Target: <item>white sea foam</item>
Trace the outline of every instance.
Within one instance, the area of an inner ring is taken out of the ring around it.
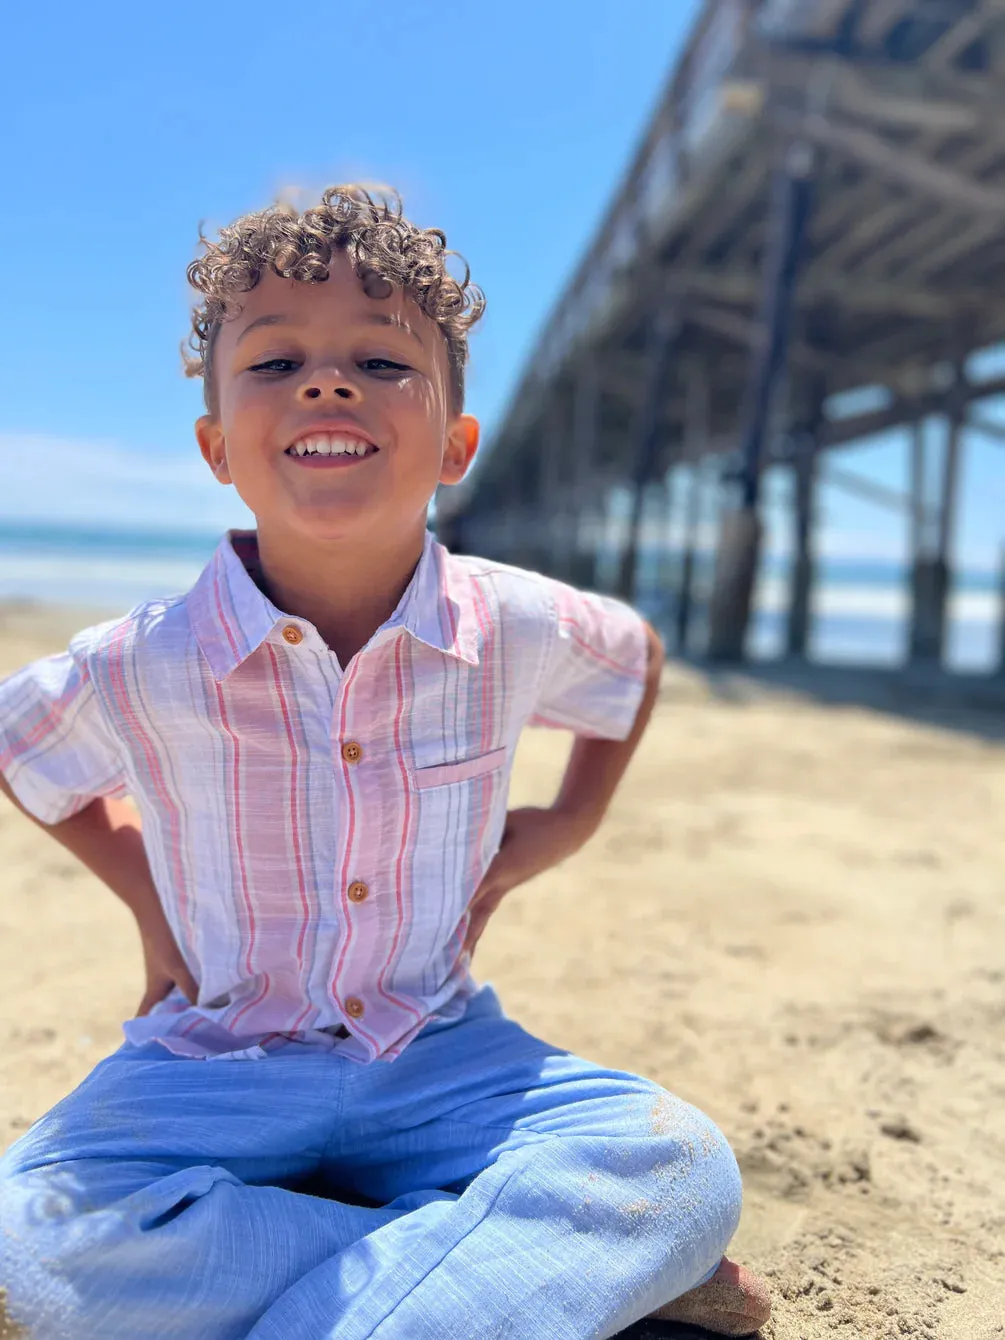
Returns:
[[[0,559],[0,599],[28,599],[68,606],[124,611],[147,599],[173,595],[187,590],[197,578],[202,565],[196,560],[125,556],[117,557],[83,554],[14,554],[7,552]]]

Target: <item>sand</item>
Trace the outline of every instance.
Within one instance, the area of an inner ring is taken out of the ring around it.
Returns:
[[[670,667],[653,724],[600,834],[574,860],[511,895],[482,939],[475,967],[527,1027],[581,1054],[650,1076],[712,1114],[736,1149],[747,1184],[744,1217],[731,1254],[772,1278],[776,1309],[765,1340],[882,1339],[909,1336],[977,1340],[1005,1335],[1005,718],[981,714],[825,706],[802,694],[739,678],[711,683],[696,671]],[[18,813],[0,801],[0,966],[3,1042],[0,1052],[0,1143],[12,1140],[119,1043],[119,1021],[133,1012],[141,992],[141,964],[131,920],[114,899]],[[0,673],[61,644],[81,619],[23,607],[0,617]],[[568,742],[562,736],[534,731],[522,744],[512,802],[546,803],[560,774]]]

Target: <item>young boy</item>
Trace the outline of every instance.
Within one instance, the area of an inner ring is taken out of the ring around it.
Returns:
[[[33,663],[0,686],[0,766],[7,794],[102,877],[135,913],[146,955],[148,992],[123,1046],[13,1146],[0,1166],[0,1276],[11,1316],[39,1340],[464,1340],[608,1338],[656,1309],[734,1334],[751,1334],[768,1314],[760,1282],[722,1258],[740,1215],[740,1177],[725,1140],[705,1116],[646,1080],[584,1062],[526,1034],[470,976],[471,954],[487,918],[507,891],[571,855],[594,833],[651,713],[663,655],[656,635],[627,607],[503,565],[448,555],[425,531],[433,491],[463,478],[477,447],[478,425],[462,411],[467,330],[483,310],[479,292],[448,274],[443,234],[413,227],[394,203],[345,186],[303,213],[280,205],[226,227],[188,272],[202,299],[193,317],[194,371],[204,376],[206,412],[195,427],[202,454],[219,482],[233,485],[257,518],[255,533],[228,535],[192,590],[76,636],[67,653]],[[578,737],[555,805],[506,813],[507,782],[519,733],[529,722],[569,729]]]

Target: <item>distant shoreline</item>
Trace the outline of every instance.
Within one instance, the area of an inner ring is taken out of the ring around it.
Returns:
[[[0,520],[0,603],[22,609],[33,606],[65,613],[64,622],[78,626],[124,614],[146,600],[174,596],[191,588],[219,541],[220,533],[177,530],[104,529],[89,525]],[[887,667],[903,659],[910,608],[908,576],[903,563],[823,558],[812,603],[811,659],[822,664],[861,663]],[[994,668],[998,658],[1002,614],[998,575],[987,570],[956,572],[949,607],[950,624],[948,658],[952,669],[982,673]],[[749,646],[753,660],[770,660],[782,653],[789,596],[788,559],[769,553],[763,561]],[[668,633],[672,630],[677,559],[672,553],[647,551],[640,554],[638,607]],[[713,567],[712,554],[703,553],[696,564],[694,618],[697,646]],[[610,569],[612,554],[604,553],[600,563]]]

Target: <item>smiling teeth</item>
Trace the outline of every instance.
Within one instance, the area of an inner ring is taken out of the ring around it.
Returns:
[[[288,451],[299,456],[312,455],[340,455],[344,454],[362,456],[369,450],[369,445],[363,441],[324,434],[311,436],[298,441]]]

